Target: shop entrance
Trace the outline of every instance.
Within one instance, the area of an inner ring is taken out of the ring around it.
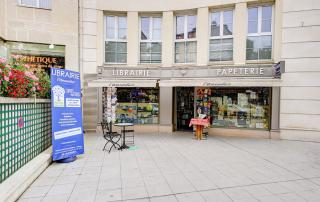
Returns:
[[[193,119],[194,115],[194,88],[192,87],[176,87],[175,89],[176,107],[175,105],[176,111],[176,121],[175,119],[176,125],[176,130],[179,131],[192,131],[193,127],[189,127],[189,123],[192,117]]]

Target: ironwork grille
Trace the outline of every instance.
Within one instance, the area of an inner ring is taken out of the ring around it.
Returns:
[[[51,103],[0,103],[0,183],[2,182],[20,168],[46,149],[51,145]]]

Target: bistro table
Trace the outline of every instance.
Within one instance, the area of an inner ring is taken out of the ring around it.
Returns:
[[[209,119],[193,118],[192,118],[189,124],[189,127],[193,126],[192,125],[196,126],[196,134],[195,132],[196,138],[197,140],[201,140],[202,139],[202,135],[203,129],[204,127],[208,127],[210,125],[209,120]]]
[[[133,123],[118,123],[113,125],[124,128],[122,130],[123,139],[122,144],[119,148],[119,150],[126,149],[130,147],[126,145],[125,142],[125,127],[128,126],[133,126]]]

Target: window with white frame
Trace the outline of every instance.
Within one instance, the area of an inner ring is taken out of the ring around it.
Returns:
[[[222,11],[215,11],[210,14],[211,18],[210,25],[211,29],[209,49],[209,60],[212,61],[232,61],[233,59],[233,10],[226,10]]]
[[[196,30],[196,26],[197,16],[195,15],[183,15],[179,16],[176,16],[176,29],[175,50],[175,63],[196,63],[197,55],[197,51]]]
[[[36,8],[51,9],[52,9],[52,0],[18,0],[18,5],[23,6]]]
[[[272,5],[268,5],[264,6],[254,7],[248,8],[248,30],[246,48],[246,60],[266,60],[271,59],[272,55]]]
[[[126,16],[106,16],[105,18],[106,26],[105,47],[105,62],[108,63],[126,63],[127,61],[127,20]]]
[[[161,39],[161,24],[162,20],[161,17],[141,17],[140,20],[140,28],[141,32],[140,41],[140,63],[161,63],[161,54],[162,50]]]

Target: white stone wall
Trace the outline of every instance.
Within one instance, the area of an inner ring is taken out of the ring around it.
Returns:
[[[281,137],[285,139],[305,140],[320,141],[320,0],[306,0],[302,1],[296,0],[283,0],[282,51],[282,58],[286,63],[286,72],[283,76],[283,87],[281,88],[280,119]]]
[[[5,20],[6,22],[5,13],[5,8],[4,4],[5,5],[3,0],[1,0],[0,3],[0,23],[1,21],[0,26],[0,37],[3,38],[4,38],[5,32],[5,24],[6,26]]]
[[[96,78],[97,68],[98,64],[97,64],[99,51],[103,46],[103,40],[99,41],[98,35],[102,39],[103,29],[103,15],[102,11],[98,11],[96,7],[96,0],[81,0],[80,7],[80,67],[82,75],[82,80],[84,81]],[[97,126],[98,120],[98,109],[99,111],[98,102],[98,89],[94,88],[87,88],[84,84],[83,99],[83,125],[85,130],[95,130]]]

